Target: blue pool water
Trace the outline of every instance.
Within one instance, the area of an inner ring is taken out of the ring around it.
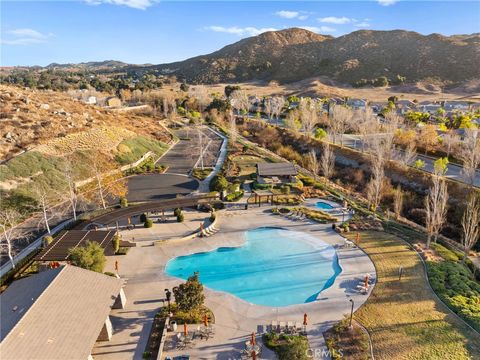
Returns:
[[[316,207],[323,210],[329,210],[334,209],[334,207],[328,203],[321,201],[320,201],[316,203]]]
[[[188,279],[195,271],[199,272],[200,280],[205,286],[215,290],[228,292],[248,302],[259,305],[278,307],[315,301],[321,291],[331,286],[341,270],[335,249],[330,245],[307,233],[278,228],[264,227],[245,232],[246,242],[242,247],[222,247],[210,252],[199,253],[175,258],[168,262],[165,270],[167,274],[183,279]]]

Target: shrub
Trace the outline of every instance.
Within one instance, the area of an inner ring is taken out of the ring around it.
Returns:
[[[174,211],[174,216],[178,217],[182,212],[181,208],[175,208]]]
[[[119,203],[122,208],[123,206],[123,208],[128,206],[128,201],[126,197],[121,197]]]
[[[140,222],[141,222],[145,223],[147,219],[147,217],[146,213],[142,213],[140,216]]]
[[[290,194],[291,190],[290,186],[289,185],[285,185],[281,187],[281,190],[283,194],[288,194],[286,195]]]
[[[110,272],[106,271],[108,272],[104,272],[104,274],[112,277],[116,277],[116,275],[114,273]]]
[[[225,201],[230,202],[234,202],[240,200],[243,196],[245,191],[241,190],[230,194],[229,194],[225,197]]]
[[[427,262],[428,275],[431,286],[443,301],[455,312],[467,321],[478,331],[480,330],[480,285],[473,279],[473,275],[466,267],[459,263],[446,260],[439,262]]]
[[[113,238],[112,240],[112,244],[114,249],[114,253],[117,253],[119,249],[120,245],[120,237],[117,233]]]
[[[153,226],[153,222],[152,219],[146,219],[146,221],[144,223],[144,227],[147,228],[151,228]]]
[[[89,270],[102,273],[106,262],[106,258],[104,254],[104,250],[99,243],[95,242],[87,241],[85,246],[80,246],[69,250],[69,260],[76,266]]]
[[[181,213],[177,216],[177,222],[183,222],[184,220],[184,215],[185,214]]]
[[[116,254],[117,255],[126,255],[128,252],[130,248],[131,247],[120,247]]]
[[[181,311],[186,311],[188,312],[196,310],[203,306],[204,301],[205,297],[203,293],[203,286],[200,282],[198,272],[196,272],[191,276],[189,277],[185,284],[181,284],[173,289],[176,304]]]
[[[444,260],[453,261],[455,262],[464,256],[462,256],[459,258],[455,252],[437,243],[431,243],[431,248],[435,250]]]
[[[52,243],[53,239],[54,240],[52,236],[48,235],[43,238],[43,243],[45,247]]]
[[[223,175],[219,174],[215,175],[217,176],[214,176],[210,183],[210,190],[212,191],[216,191],[220,192],[226,190],[229,184],[227,180]]]

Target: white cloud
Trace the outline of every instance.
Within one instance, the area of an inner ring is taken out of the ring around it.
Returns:
[[[232,34],[240,36],[248,35],[249,36],[255,36],[268,31],[275,31],[278,29],[272,28],[267,28],[245,27],[240,27],[232,26],[234,27],[213,26],[209,26],[204,28],[207,30],[210,30],[215,32],[219,32]]]
[[[394,4],[398,2],[400,0],[377,0],[380,5],[385,6],[389,6]]]
[[[305,12],[294,11],[284,10],[280,10],[282,11],[278,11],[274,14],[277,15],[279,17],[287,19],[295,19],[304,20],[308,18],[308,15],[305,14]]]
[[[300,14],[300,13],[296,11],[280,10],[282,11],[277,11],[275,14],[280,17],[284,18],[289,19],[297,18]]]
[[[345,17],[341,17],[329,16],[331,17],[318,18],[317,20],[320,22],[324,23],[339,24],[337,25],[352,23],[350,22],[354,22],[354,19],[349,18]]]
[[[3,38],[1,41],[2,44],[11,45],[25,45],[42,43],[46,42],[49,37],[53,36],[53,34],[44,34],[38,31],[32,29],[26,28],[17,29],[9,30],[5,32],[8,35],[10,35],[8,39]]]
[[[317,33],[329,33],[336,32],[336,29],[326,26],[314,27],[316,26],[299,26],[299,28],[303,29]]]
[[[369,23],[365,22],[362,22],[354,24],[355,27],[360,28],[367,28],[371,26]]]
[[[144,10],[149,7],[153,5],[153,3],[157,2],[157,0],[85,0],[86,3],[92,5],[108,4],[124,6],[130,7],[132,8]]]

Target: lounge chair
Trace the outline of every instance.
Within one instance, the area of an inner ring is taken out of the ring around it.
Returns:
[[[274,332],[280,332],[278,321],[274,320],[272,320],[271,325],[271,331]]]

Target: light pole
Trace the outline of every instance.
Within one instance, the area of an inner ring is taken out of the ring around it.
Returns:
[[[168,312],[170,312],[170,307],[171,295],[171,291],[169,289],[165,289],[166,298],[168,305]]]
[[[351,303],[351,308],[350,321],[349,325],[351,329],[352,326],[353,314],[354,305],[354,301],[353,299],[349,299],[349,300]]]

